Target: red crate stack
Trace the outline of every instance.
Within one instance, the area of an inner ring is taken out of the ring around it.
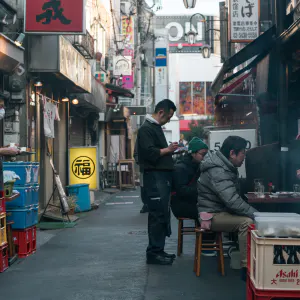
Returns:
[[[32,253],[35,253],[36,252],[37,242],[36,244],[37,239],[36,236],[37,238],[36,234],[37,230],[36,226],[32,226],[34,227],[31,227],[32,233],[31,237],[32,237],[31,241],[31,245]]]
[[[0,214],[3,213],[7,212],[6,211],[5,202],[4,198],[0,198]]]
[[[251,259],[250,257],[251,253],[251,231],[254,230],[255,230],[255,224],[252,224],[248,226],[247,241],[247,270],[249,275],[250,273],[250,269],[251,265],[250,267]]]
[[[21,230],[13,230],[13,235],[14,243],[16,248],[16,252],[17,252],[19,257],[22,258],[24,258],[32,254],[32,231],[33,233],[32,227]]]
[[[270,290],[259,290],[255,288],[250,278],[247,278],[247,300],[274,300],[279,299],[277,300],[290,299],[300,299],[300,294],[299,290],[289,291],[282,291],[278,290],[274,291]]]
[[[6,244],[1,246],[0,247],[0,273],[4,272],[7,268],[8,270],[8,244]]]

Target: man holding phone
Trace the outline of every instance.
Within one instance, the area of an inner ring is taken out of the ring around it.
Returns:
[[[175,254],[169,254],[164,251],[165,243],[165,239],[171,235],[170,214],[170,203],[172,183],[172,173],[174,166],[172,155],[178,148],[178,142],[168,144],[163,131],[162,126],[169,122],[176,110],[175,104],[170,99],[164,99],[156,105],[154,115],[146,115],[146,120],[140,128],[138,132],[137,141],[138,159],[140,168],[143,174],[143,179],[145,195],[147,199],[149,213],[148,218],[148,230],[149,244],[147,248],[147,264],[171,265],[175,258]]]

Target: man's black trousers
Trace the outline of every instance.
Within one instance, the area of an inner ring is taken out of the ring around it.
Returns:
[[[170,200],[171,196],[172,176],[172,171],[144,171],[144,188],[148,206],[149,211],[148,220],[148,230],[149,244],[147,250],[147,255],[155,255],[160,252],[164,250],[166,237],[171,235],[170,214]]]

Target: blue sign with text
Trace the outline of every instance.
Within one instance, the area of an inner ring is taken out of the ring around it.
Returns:
[[[156,67],[166,67],[167,65],[167,49],[165,48],[156,48]]]

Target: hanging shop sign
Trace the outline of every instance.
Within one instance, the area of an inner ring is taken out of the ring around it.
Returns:
[[[59,37],[60,60],[59,65],[60,69],[60,73],[82,88],[87,92],[91,93],[91,66],[79,52],[73,47],[71,43],[62,36]]]
[[[92,190],[98,190],[98,152],[97,147],[75,147],[69,149],[69,185],[78,184],[89,184],[89,188]]]
[[[166,67],[167,65],[167,49],[165,48],[157,48],[155,49],[156,57],[156,67]]]
[[[132,68],[131,75],[125,76],[123,76],[123,85],[122,87],[126,89],[133,89],[134,87],[134,71]],[[124,52],[123,51],[124,56],[130,56],[133,61],[134,57],[134,52],[133,47],[125,47]]]
[[[128,17],[127,16],[123,16],[122,19],[122,34],[125,38],[125,44],[129,44],[133,45],[134,43],[134,20],[132,16]]]
[[[25,0],[25,33],[46,34],[86,34],[85,21],[85,11],[84,7],[85,0]]]
[[[113,62],[114,67],[113,68],[113,72],[115,76],[122,76],[120,75],[126,76],[130,76],[132,73],[132,57],[130,56],[123,56],[119,55],[121,56],[115,56]]]
[[[236,42],[241,43],[250,42],[254,40],[259,37],[260,29],[260,0],[230,0],[229,15],[230,22],[229,39],[232,42]]]

